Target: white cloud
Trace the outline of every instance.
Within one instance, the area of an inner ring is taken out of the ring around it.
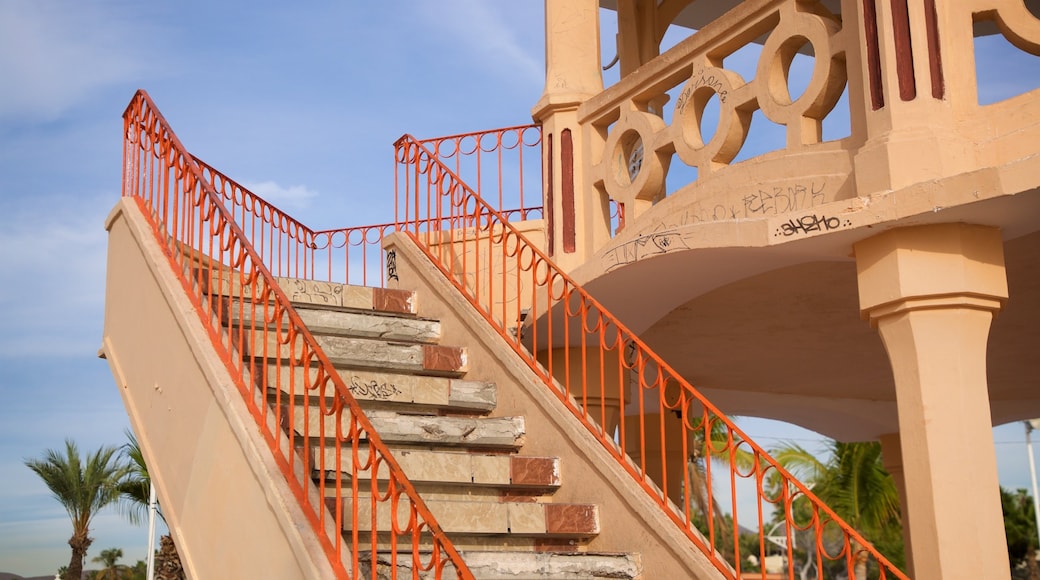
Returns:
[[[0,308],[9,331],[0,340],[0,352],[5,358],[46,354],[53,356],[80,355],[96,351],[103,308],[107,236],[103,227],[104,217],[117,196],[108,199],[53,196],[44,203],[35,202],[27,206],[0,204],[0,248],[5,248],[0,254]]]
[[[134,78],[144,67],[141,50],[135,50],[135,39],[146,38],[152,32],[126,22],[116,10],[107,10],[104,2],[58,2],[47,0],[0,0],[0,73],[4,86],[0,94],[0,118],[55,118],[97,89]]]
[[[249,190],[269,202],[284,210],[291,209],[300,209],[308,207],[312,199],[316,198],[319,194],[303,185],[282,186],[273,181],[264,181],[242,184]]]
[[[541,53],[533,50],[517,37],[520,32],[527,35],[542,28],[541,20],[531,19],[521,23],[513,21],[521,14],[530,17],[534,5],[525,3],[515,7],[505,3],[496,3],[490,6],[486,0],[455,0],[441,3],[423,3],[422,18],[436,22],[428,25],[446,31],[454,41],[460,43],[468,56],[477,60],[486,68],[506,78],[518,78],[523,83],[544,83],[544,64]],[[538,34],[534,47],[542,47],[542,35]]]

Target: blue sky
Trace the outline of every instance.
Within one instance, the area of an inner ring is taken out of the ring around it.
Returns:
[[[0,0],[0,279],[0,312],[6,329],[0,343],[0,570],[27,575],[51,573],[68,560],[69,519],[39,480],[21,462],[72,437],[85,449],[123,442],[127,419],[106,364],[95,356],[101,340],[106,240],[102,221],[120,196],[121,113],[137,88],[146,88],[188,149],[316,228],[387,222],[393,218],[392,142],[404,132],[426,137],[526,123],[543,85],[543,33],[541,1],[461,0],[350,3],[313,0],[295,3],[265,1],[148,3],[131,0]],[[146,532],[108,510],[94,520],[92,557],[107,547],[121,547],[130,563],[145,556]],[[1014,487],[1028,486],[1023,430],[1016,425],[995,429],[1003,484]],[[791,437],[811,443],[811,432],[748,419],[744,425],[766,448]],[[995,67],[1034,67],[1033,61],[1009,60],[999,51]],[[999,89],[1015,95],[1022,87],[1004,82]],[[1019,77],[1038,80],[1040,69],[1031,68]]]

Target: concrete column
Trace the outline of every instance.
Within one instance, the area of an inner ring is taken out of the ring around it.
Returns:
[[[975,163],[975,149],[971,141],[958,134],[958,121],[972,114],[974,105],[965,99],[974,97],[971,27],[960,26],[946,6],[954,3],[928,0],[881,0],[866,2],[844,0],[843,15],[849,18],[846,26],[855,28],[859,41],[850,51],[850,88],[855,86],[853,128],[865,121],[865,143],[856,154],[856,183],[861,195],[901,188],[910,184],[954,173],[961,167]]]
[[[904,551],[907,567],[908,576],[914,578],[911,536],[910,531],[909,510],[907,504],[907,491],[903,463],[900,437],[898,433],[883,435],[880,439],[882,451],[882,460],[883,466],[893,478],[900,500],[902,530],[904,545]]]
[[[914,569],[919,577],[951,579],[1009,578],[1010,570],[1002,518],[986,376],[986,349],[990,323],[1008,297],[1000,232],[996,228],[963,224],[941,224],[895,229],[855,244],[861,309],[864,316],[879,331],[892,366],[896,390],[907,507]]]
[[[546,85],[542,96],[532,111],[533,119],[542,124],[543,146],[543,195],[547,232],[546,252],[566,271],[584,263],[585,257],[609,239],[609,208],[606,200],[587,184],[584,175],[585,139],[577,118],[577,110],[581,103],[603,90],[600,50],[598,2],[594,0],[545,0],[546,31]]]

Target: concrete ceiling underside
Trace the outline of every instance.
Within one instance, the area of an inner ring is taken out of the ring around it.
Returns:
[[[880,336],[860,317],[855,263],[851,261],[815,261],[786,266],[726,284],[682,304],[641,334],[643,339],[689,381],[728,414],[773,418],[795,423],[826,435],[845,440],[869,439],[898,430],[892,374]],[[994,424],[1040,416],[1040,234],[1036,232],[1005,242],[1005,257],[1010,299],[992,326],[987,362]]]

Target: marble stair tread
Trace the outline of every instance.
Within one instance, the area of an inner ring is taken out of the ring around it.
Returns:
[[[638,554],[625,554],[577,552],[545,552],[485,551],[467,550],[459,553],[477,580],[555,579],[560,580],[603,580],[607,579],[630,580],[641,578],[642,564]],[[412,577],[412,554],[398,554],[395,567],[399,577]],[[376,558],[377,569],[389,570],[394,561],[392,555],[381,553]],[[452,578],[456,576],[455,568],[449,563],[445,568],[441,577]],[[437,577],[434,572],[418,571],[418,579],[431,580]],[[365,563],[362,567],[363,575],[369,578],[371,574],[370,559],[362,558]],[[390,578],[389,572],[386,576],[376,575],[379,579]]]
[[[275,281],[292,303],[370,311],[388,312],[402,314],[417,314],[417,304],[415,293],[411,291],[360,286],[314,280],[285,277],[275,277]],[[253,287],[249,285],[242,286],[242,278],[239,273],[222,266],[208,268],[196,268],[193,272],[201,287],[203,293],[209,294],[253,299]]]
[[[596,536],[600,532],[598,506],[591,504],[579,504],[497,501],[493,499],[459,500],[433,498],[423,500],[444,531],[449,534],[484,535],[500,535],[584,539]],[[344,531],[371,531],[373,502],[369,496],[362,496],[356,501],[357,518],[355,522],[352,516],[356,502],[349,496],[341,499]],[[377,503],[375,518],[379,530],[391,530],[392,506],[388,499]],[[408,522],[411,505],[404,498],[396,502],[396,522]],[[328,498],[325,503],[334,509],[336,499]]]
[[[304,324],[313,335],[322,335],[377,339],[397,342],[434,344],[439,341],[441,333],[440,321],[421,318],[411,315],[373,311],[362,311],[328,307],[317,307],[306,304],[294,304],[297,313]],[[271,320],[275,315],[275,306],[268,304],[232,301],[227,307],[223,320],[230,320],[230,326],[244,325],[247,330],[258,330],[265,327],[275,328],[276,324]],[[283,315],[281,327],[288,328],[288,317]]]
[[[468,369],[467,354],[464,348],[431,344],[401,343],[383,340],[317,335],[316,340],[332,364],[338,368],[380,370],[404,373],[456,377],[462,376]],[[281,359],[286,362],[291,358],[299,361],[302,357],[302,341],[296,340],[289,344],[281,344],[275,334],[258,329],[250,336],[244,332],[245,339],[235,341],[244,358],[263,358],[269,361]]]
[[[454,413],[488,414],[497,405],[497,387],[492,383],[439,376],[354,369],[338,369],[337,371],[348,390],[366,409],[378,409],[403,410],[407,409],[436,410]],[[268,381],[272,382],[275,373],[282,373],[277,385],[269,387],[268,399],[272,404],[283,400],[276,397],[279,388],[284,395],[292,392],[296,397],[293,402],[300,403],[305,400],[316,405],[322,391],[306,389],[306,380],[317,381],[317,372],[306,373],[302,366],[291,369],[271,363],[268,368]],[[324,392],[327,399],[332,399],[330,382]]]
[[[406,414],[383,410],[372,410],[365,413],[381,440],[388,444],[434,445],[473,448],[490,448],[508,450],[516,450],[523,446],[525,435],[525,422],[523,417],[482,417],[419,415]],[[291,416],[286,412],[286,421],[298,433],[307,433],[312,437],[336,437],[336,417],[322,415],[316,407],[307,410],[301,405],[296,407]],[[343,433],[349,430],[349,413],[344,412],[341,417]]]
[[[559,457],[536,457],[497,453],[463,452],[452,450],[411,448],[391,448],[392,454],[410,481],[422,490],[428,490],[432,497],[439,494],[434,489],[450,489],[453,496],[462,496],[458,486],[472,486],[479,489],[487,488],[488,494],[502,497],[502,488],[543,492],[552,492],[561,485]],[[335,450],[327,447],[324,451],[325,466],[335,465]],[[377,477],[381,481],[389,480],[389,470],[383,466]],[[367,481],[371,479],[371,473],[367,472],[360,475],[358,480]],[[358,451],[360,456],[366,457],[369,451],[365,448]],[[321,465],[316,451],[313,466]],[[327,476],[328,480],[334,479],[335,475],[330,471]]]

